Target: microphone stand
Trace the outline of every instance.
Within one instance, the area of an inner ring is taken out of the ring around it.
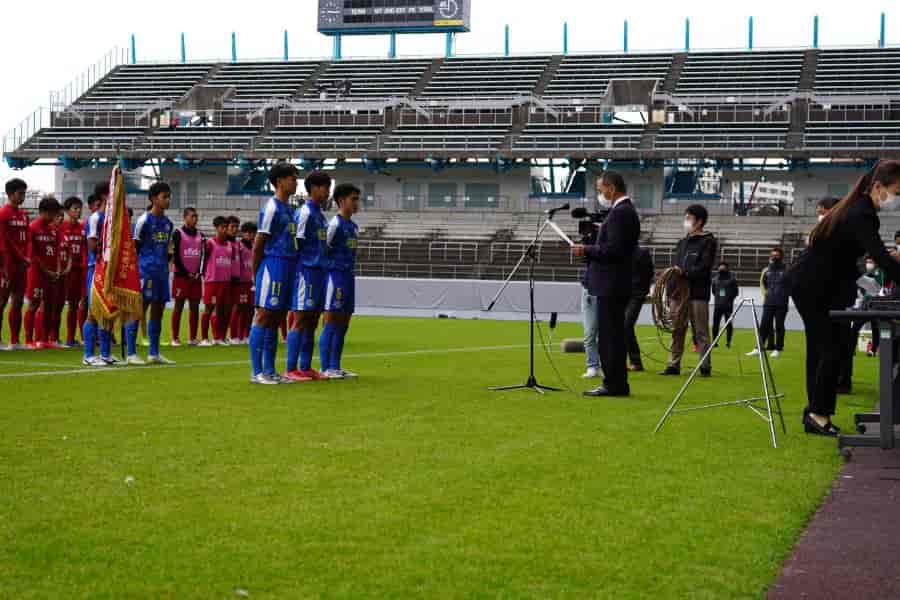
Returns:
[[[537,245],[541,242],[544,232],[550,225],[556,210],[551,210],[539,229],[535,237],[525,249],[522,255],[508,276],[500,289],[489,304],[487,312],[491,311],[525,261],[529,261],[528,281],[529,289],[529,314],[530,336],[529,375],[526,384],[492,387],[488,391],[507,391],[525,389],[531,389],[540,394],[544,394],[545,391],[564,391],[559,388],[545,386],[538,383],[535,374],[535,327],[536,317],[534,295],[535,286],[534,269],[537,258],[535,252]]]

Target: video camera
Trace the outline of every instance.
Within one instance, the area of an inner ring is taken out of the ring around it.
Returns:
[[[578,232],[582,239],[582,245],[592,245],[596,242],[598,231],[598,225],[602,224],[606,219],[609,213],[609,209],[591,213],[584,208],[579,207],[571,211],[571,217],[578,220]]]

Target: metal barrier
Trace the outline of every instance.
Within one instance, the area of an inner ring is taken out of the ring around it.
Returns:
[[[452,260],[457,260],[461,263],[468,261],[471,263],[477,262],[478,256],[479,244],[475,243],[459,242],[444,242],[438,241],[429,243],[428,255],[429,261],[433,261],[437,255],[443,261]]]
[[[530,244],[521,242],[497,242],[490,245],[490,263],[494,264],[497,259],[502,259],[502,262],[507,263],[518,261],[518,260]],[[536,245],[535,257],[539,263],[542,256],[543,244],[540,243]]]
[[[359,240],[357,250],[357,257],[369,259],[375,258],[383,261],[394,260],[401,261],[402,240]]]

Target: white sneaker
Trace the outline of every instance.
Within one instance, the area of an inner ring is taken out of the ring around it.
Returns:
[[[170,346],[173,347],[178,348],[176,347],[181,347],[182,343],[178,340],[174,340],[174,339],[170,342]]]
[[[161,355],[152,355],[148,357],[146,362],[147,364],[170,365],[174,365],[175,363],[169,359],[166,358]]]
[[[200,341],[194,339],[189,342],[189,346],[196,347],[201,345]]]
[[[211,347],[215,344],[214,343],[207,339],[205,339],[198,343],[199,348],[200,347]]]
[[[344,379],[345,377],[341,371],[337,370],[330,369],[322,373],[324,377],[330,380],[333,379],[337,380],[338,379]]]
[[[772,358],[776,358],[780,357],[780,352],[776,350],[770,353],[770,357]]]
[[[126,358],[125,365],[140,366],[148,364],[137,355],[131,355]]]
[[[248,337],[241,339],[241,344],[244,345],[249,345],[249,337]]]
[[[230,345],[239,345],[241,344],[241,340],[238,338],[231,338],[229,341]]]
[[[114,366],[120,364],[120,360],[113,356],[103,357],[102,355],[100,358],[106,365],[110,366]]]
[[[13,350],[12,346],[10,345],[0,344],[0,352],[8,352]]]
[[[589,367],[586,371],[581,377],[587,379],[596,378],[599,376],[599,370],[593,367]]]
[[[745,354],[749,357],[754,357],[759,355],[760,354],[758,350],[759,349],[753,349],[753,350]]]
[[[21,344],[10,344],[8,348],[9,351],[16,351],[27,350],[27,346],[23,344],[19,343]]]
[[[282,382],[269,377],[262,373],[259,374],[251,377],[249,382],[253,384],[264,385],[278,385]]]
[[[108,366],[106,362],[98,356],[94,356],[83,359],[82,364],[89,367],[104,367]]]
[[[343,376],[345,378],[358,378],[358,375],[355,373],[344,369],[340,369],[339,371]]]

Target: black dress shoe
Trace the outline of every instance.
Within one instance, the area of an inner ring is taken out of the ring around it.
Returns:
[[[701,369],[700,372],[700,376],[704,378],[708,378],[711,377],[712,373],[711,374],[711,369]]]
[[[837,432],[830,428],[828,423],[824,427],[820,425],[811,417],[807,415],[804,419],[804,428],[806,433],[831,437],[837,437]]]
[[[608,389],[604,386],[601,386],[593,390],[583,392],[583,396],[588,397],[626,397],[630,395],[630,390],[613,391]]]
[[[836,435],[838,435],[841,433],[841,429],[829,421],[825,428],[832,432]]]
[[[680,369],[674,367],[668,366],[663,371],[659,373],[659,375],[666,376],[678,376],[681,374]]]

